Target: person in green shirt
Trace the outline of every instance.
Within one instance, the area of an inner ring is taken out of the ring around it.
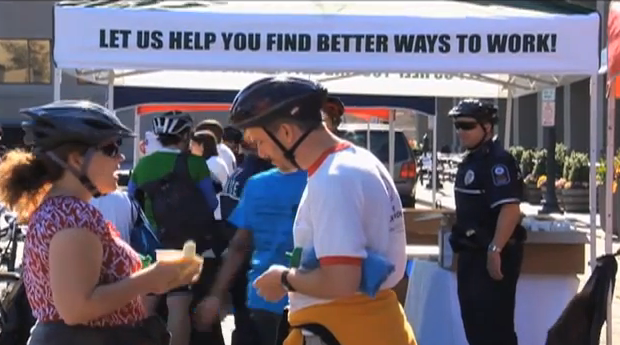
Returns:
[[[191,115],[178,111],[173,111],[153,118],[153,131],[162,147],[156,151],[140,159],[132,173],[128,187],[129,194],[135,197],[139,189],[147,183],[161,179],[173,171],[178,155],[187,151],[193,123]],[[171,345],[189,345],[191,329],[191,321],[188,311],[192,301],[192,291],[190,286],[184,286],[167,292],[166,297],[168,309],[168,327],[172,335]],[[210,210],[203,211],[212,213],[217,208],[218,202],[210,172],[203,158],[199,156],[189,155],[187,161],[190,176],[204,195]],[[151,202],[147,195],[143,195],[145,215],[156,231],[160,235],[159,227],[156,221]],[[150,314],[155,314],[161,296],[147,296],[144,300],[145,307]]]

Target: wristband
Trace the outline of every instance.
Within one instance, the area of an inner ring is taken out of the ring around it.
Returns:
[[[292,286],[288,280],[288,275],[290,272],[289,270],[285,270],[282,274],[281,277],[281,283],[286,291],[290,292],[294,292],[296,291],[293,286]]]

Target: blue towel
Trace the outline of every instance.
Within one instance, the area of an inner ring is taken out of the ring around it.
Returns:
[[[362,276],[360,284],[359,291],[371,297],[375,297],[376,293],[379,291],[380,287],[395,269],[394,265],[381,255],[371,250],[367,250],[367,255],[362,264]],[[320,264],[315,252],[314,248],[310,249],[304,249],[302,255],[300,269],[309,271],[318,268]]]

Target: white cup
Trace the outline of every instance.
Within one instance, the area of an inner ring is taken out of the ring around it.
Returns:
[[[156,255],[156,261],[179,261],[184,257],[183,252],[182,250],[170,249],[158,249],[155,251]]]

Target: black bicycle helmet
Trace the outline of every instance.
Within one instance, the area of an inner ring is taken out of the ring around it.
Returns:
[[[473,118],[480,123],[490,123],[494,125],[497,124],[498,120],[497,109],[493,103],[483,102],[477,99],[465,99],[449,111],[448,116],[452,118],[465,117]]]
[[[191,129],[193,125],[193,120],[189,114],[187,113],[176,110],[167,112],[159,116],[154,117],[152,121],[153,131],[156,135],[164,135],[179,136],[184,133]]]
[[[243,141],[243,133],[238,129],[234,127],[230,126],[226,126],[223,130],[223,135],[222,140],[227,141],[237,144],[241,144]]]
[[[32,146],[36,154],[44,154],[62,167],[68,170],[76,176],[95,198],[102,195],[86,175],[90,161],[99,147],[107,143],[135,136],[133,132],[121,123],[113,111],[94,103],[87,101],[58,101],[46,105],[24,109],[19,112],[29,118],[21,124],[25,133],[23,142],[28,146]],[[52,151],[65,143],[83,144],[89,147],[84,155],[84,159],[80,171],[64,162]]]
[[[115,113],[100,105],[87,101],[57,101],[46,105],[23,109],[19,112],[29,118],[21,124],[25,133],[24,138],[24,143],[40,151],[48,151],[66,143],[79,143],[95,147],[107,141],[136,136],[131,130],[121,123]]]
[[[270,124],[275,120],[288,117],[300,119],[300,121],[321,122],[320,110],[327,96],[327,90],[318,83],[306,79],[291,77],[269,77],[258,80],[241,90],[235,98],[231,107],[230,123],[239,128],[260,127]]]
[[[331,96],[326,98],[327,99],[322,109],[325,115],[331,118],[331,122],[336,129],[342,121],[342,116],[344,115],[345,109],[344,103],[337,97]]]
[[[305,79],[293,77],[267,77],[254,82],[240,91],[235,98],[231,107],[230,116],[230,123],[239,128],[262,127],[265,131],[283,152],[285,157],[297,168],[301,169],[295,159],[294,152],[308,135],[315,129],[319,127],[322,121],[321,110],[326,100],[327,90],[319,83]],[[306,130],[290,148],[286,148],[266,126],[278,120],[287,118],[294,119],[310,125]]]

